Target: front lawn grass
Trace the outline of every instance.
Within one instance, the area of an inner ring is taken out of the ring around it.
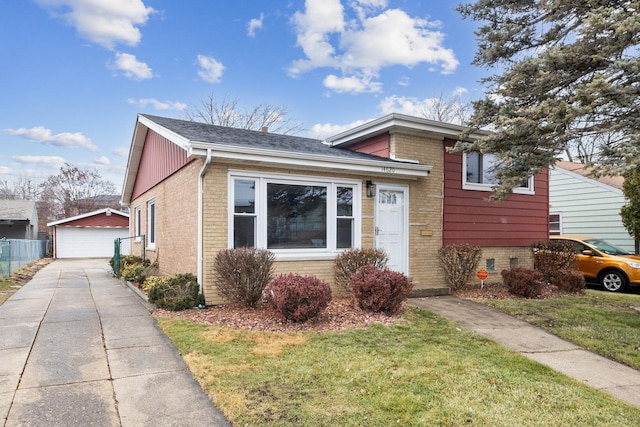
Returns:
[[[587,290],[583,296],[565,296],[540,300],[516,299],[494,300],[488,299],[479,301],[549,331],[560,337],[603,356],[640,370],[640,295],[630,294],[617,294],[594,290]]]
[[[367,328],[335,332],[276,333],[252,331],[205,325],[169,318],[159,318],[159,324],[178,348],[196,378],[215,403],[235,426],[463,426],[547,426],[552,425],[575,426],[593,425],[604,426],[640,425],[640,410],[577,382],[436,315],[410,306],[401,320],[393,326],[374,325]]]

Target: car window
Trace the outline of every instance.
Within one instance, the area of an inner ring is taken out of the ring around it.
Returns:
[[[628,255],[631,254],[627,251],[617,247],[614,245],[604,240],[600,239],[595,239],[591,240],[587,240],[586,242],[602,252],[609,255]]]

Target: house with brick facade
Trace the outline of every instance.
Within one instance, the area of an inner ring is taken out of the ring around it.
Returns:
[[[464,127],[394,113],[322,141],[308,138],[217,126],[142,114],[137,117],[129,156],[121,202],[130,208],[131,236],[145,236],[132,240],[132,253],[140,253],[144,244],[148,259],[157,260],[161,272],[168,274],[192,272],[197,275],[207,304],[224,303],[216,289],[213,267],[216,253],[223,248],[250,246],[270,249],[276,256],[276,274],[293,272],[317,277],[333,285],[333,263],[337,255],[347,248],[376,247],[384,249],[390,257],[389,267],[410,276],[417,296],[447,292],[444,275],[439,263],[438,250],[445,244],[467,243],[483,247],[483,265],[491,274],[514,265],[531,266],[530,242],[548,238],[548,173],[542,173],[530,178],[505,201],[489,201],[492,186],[491,155],[450,153],[446,149],[454,144]]]

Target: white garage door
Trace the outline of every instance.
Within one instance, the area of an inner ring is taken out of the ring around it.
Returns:
[[[111,258],[114,254],[114,238],[118,238],[128,237],[128,228],[101,228],[79,227],[57,227],[56,240],[56,254],[57,258]],[[129,254],[129,240],[122,241],[121,254]]]

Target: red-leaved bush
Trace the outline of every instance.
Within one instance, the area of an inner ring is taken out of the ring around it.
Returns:
[[[298,322],[303,322],[317,316],[322,310],[328,306],[332,298],[331,288],[328,284],[313,276],[303,276],[295,274],[279,275],[270,282],[265,291],[266,299],[268,305],[278,317],[285,321]]]
[[[541,295],[545,285],[546,285],[546,280],[544,274],[539,271],[521,267],[501,271],[504,283],[512,294],[520,297],[529,298],[535,298]]]
[[[575,270],[560,270],[553,273],[550,280],[551,284],[556,286],[560,291],[569,293],[580,292],[584,290],[586,286],[585,278],[582,272]]]
[[[388,315],[393,315],[401,312],[403,302],[407,300],[413,288],[413,285],[404,274],[386,269],[379,269],[372,265],[366,265],[358,270],[351,278],[351,286],[353,295],[361,309],[376,312],[382,312]]]

